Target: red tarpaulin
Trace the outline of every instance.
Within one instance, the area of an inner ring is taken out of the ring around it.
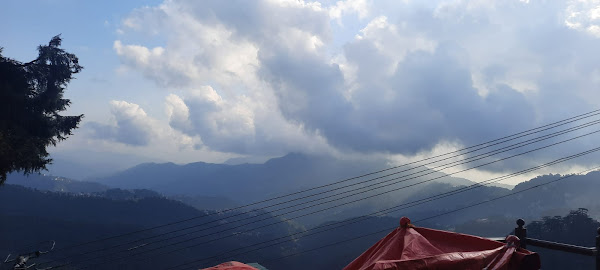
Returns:
[[[344,270],[378,270],[409,269],[511,269],[540,269],[540,260],[538,254],[518,247],[519,239],[515,236],[508,236],[506,244],[484,238],[456,233],[411,226],[409,219],[404,217],[400,220],[401,226],[393,231],[374,245],[344,268]]]
[[[224,263],[221,264],[213,267],[201,269],[204,270],[258,270],[258,269],[248,265],[239,262],[233,261]]]

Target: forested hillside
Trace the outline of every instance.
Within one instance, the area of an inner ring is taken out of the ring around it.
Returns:
[[[569,242],[571,236],[566,224],[585,223],[587,233],[594,224],[588,216],[597,215],[598,203],[591,191],[600,188],[598,180],[600,172],[592,172],[585,175],[576,175],[562,181],[546,184],[562,177],[558,175],[540,176],[519,185],[512,190],[490,186],[477,186],[470,182],[461,182],[469,186],[438,182],[427,183],[403,199],[398,198],[398,208],[394,211],[378,213],[382,208],[375,205],[364,204],[346,208],[341,212],[323,212],[331,221],[315,224],[305,223],[300,219],[269,218],[282,213],[276,210],[286,205],[265,209],[274,213],[261,211],[216,213],[202,210],[203,206],[210,207],[214,201],[182,196],[177,197],[178,201],[172,200],[155,191],[141,189],[129,190],[108,188],[102,185],[59,179],[47,176],[24,178],[14,180],[47,191],[33,190],[21,186],[7,185],[0,189],[0,213],[5,221],[1,228],[4,242],[9,244],[1,252],[24,246],[23,242],[34,243],[46,240],[56,240],[58,248],[94,239],[209,214],[206,218],[171,227],[144,232],[134,237],[125,237],[125,242],[148,237],[153,240],[136,242],[110,251],[103,251],[71,260],[83,264],[101,263],[104,259],[130,253],[125,250],[145,243],[133,253],[160,248],[142,255],[160,254],[164,251],[176,251],[163,258],[153,257],[137,264],[173,264],[172,260],[187,261],[233,249],[243,254],[237,256],[212,258],[197,265],[208,265],[224,260],[257,261],[276,270],[288,266],[321,269],[336,269],[342,267],[383,236],[386,232],[359,238],[341,248],[337,245],[322,249],[320,247],[397,225],[400,216],[409,216],[415,225],[489,237],[503,236],[511,232],[518,217],[528,221],[543,220],[531,224],[533,234],[543,239]],[[528,189],[540,185],[544,186],[478,206],[464,209],[457,213],[444,214],[460,208]],[[196,226],[191,234],[181,230],[182,237],[168,240],[160,240],[180,234],[160,236],[158,235],[189,226]],[[82,251],[92,251],[99,248],[109,248],[123,241],[116,240],[94,245]],[[321,250],[273,261],[282,256],[313,249]],[[327,207],[317,206],[293,213],[292,217]],[[200,245],[185,250],[185,246],[212,240],[211,245]],[[432,196],[461,192],[454,195],[428,201]],[[588,209],[585,213],[568,211],[583,207]],[[61,252],[67,255],[75,255],[83,250]],[[179,240],[197,238],[192,241],[176,244]],[[47,256],[53,258],[61,258],[57,252]],[[545,257],[560,258],[561,254],[552,254]],[[425,202],[409,207],[411,202]],[[83,190],[99,190],[88,194]],[[575,199],[573,193],[584,194]],[[547,233],[558,229],[561,233]],[[162,245],[174,244],[164,249]],[[26,237],[18,237],[30,231]],[[564,219],[558,215],[568,215]],[[379,215],[363,217],[370,214]],[[203,225],[204,221],[212,223]]]
[[[215,254],[221,251],[242,247],[265,238],[275,238],[298,232],[300,228],[287,222],[282,222],[271,226],[247,232],[243,232],[278,220],[278,219],[259,222],[246,227],[228,230],[236,226],[229,221],[251,217],[247,213],[230,219],[226,218],[236,213],[220,214],[198,210],[179,202],[158,197],[151,197],[133,200],[113,199],[90,196],[76,196],[64,193],[42,192],[11,185],[5,185],[0,190],[0,243],[0,254],[6,255],[17,252],[25,246],[49,240],[56,240],[56,251],[43,256],[39,261],[58,260],[46,266],[70,262],[77,266],[97,264],[126,255],[130,256],[156,248],[161,249],[135,257],[120,261],[120,265],[126,265],[125,270],[144,266],[152,268],[180,263],[187,258],[200,258]],[[89,241],[204,215],[210,215],[200,219],[125,237],[65,250],[63,248]],[[269,249],[238,257],[242,261],[255,260],[276,255],[282,255],[282,249]],[[164,246],[190,238],[187,235],[153,244],[148,243],[198,230],[195,236],[206,235],[195,240],[168,247]],[[153,255],[212,240],[210,245],[205,244],[181,250],[164,256],[154,257]],[[192,226],[196,226],[191,229],[160,236],[157,235]],[[110,247],[139,239],[148,239],[115,248]],[[295,244],[292,240],[285,245],[286,250],[295,250]],[[214,258],[203,262],[209,264],[219,262],[223,258]],[[83,256],[79,254],[104,248],[108,249]],[[116,265],[103,264],[99,269],[112,269]],[[142,244],[149,244],[131,251],[126,250]],[[59,259],[66,256],[75,256],[64,260]],[[217,241],[213,240],[222,237],[226,238]],[[227,232],[216,233],[223,230]]]

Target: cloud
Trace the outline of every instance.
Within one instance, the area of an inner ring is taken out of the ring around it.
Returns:
[[[192,128],[189,119],[190,113],[189,109],[185,103],[182,98],[174,94],[171,94],[166,97],[165,106],[167,115],[169,119],[169,125],[174,128],[182,131],[186,133],[190,133]]]
[[[368,16],[369,12],[369,5],[368,1],[364,0],[347,0],[345,1],[337,1],[334,5],[329,8],[329,15],[331,19],[336,19],[341,25],[341,20],[343,15],[352,14],[357,14],[360,19],[364,18]]]
[[[170,127],[189,136],[199,136],[204,146],[216,151],[252,155],[278,155],[292,151],[310,151],[314,152],[325,151],[329,148],[324,140],[316,135],[308,137],[300,126],[288,123],[283,117],[271,111],[272,107],[260,107],[263,105],[245,97],[240,97],[233,100],[224,100],[210,85],[188,92],[183,97],[173,94],[168,95],[165,102]]]
[[[263,45],[279,42],[294,46],[314,47],[331,37],[325,26],[329,23],[327,12],[317,4],[298,1],[265,1],[255,2],[239,1],[235,3],[224,4],[217,1],[207,2],[201,5],[194,1],[171,1],[155,7],[138,9],[122,23],[125,31],[143,32],[152,35],[159,35],[167,39],[166,46],[147,47],[138,45],[123,45],[121,40],[115,41],[114,48],[124,64],[135,67],[140,70],[149,78],[166,87],[184,87],[210,81],[224,87],[232,87],[236,84],[248,85],[256,83],[254,75],[259,64],[257,57],[259,48]]]
[[[239,146],[233,146],[230,142],[236,142],[242,145],[247,144],[246,140],[252,140],[255,134],[254,119],[252,110],[242,104],[244,102],[232,103],[226,103],[216,91],[210,87],[207,86],[190,93],[184,102],[182,98],[173,94],[169,95],[166,100],[167,110],[170,111],[169,116],[171,126],[189,135],[200,135],[204,143],[216,149],[223,151],[233,152]],[[221,142],[229,142],[224,144]]]
[[[146,77],[171,92],[165,100],[169,128],[201,142],[201,146],[217,151],[250,155],[264,155],[294,151],[316,151],[369,154],[418,155],[443,144],[468,146],[597,108],[600,82],[600,56],[594,52],[600,43],[596,32],[598,2],[592,1],[540,3],[532,1],[351,1],[322,3],[298,1],[246,1],[224,4],[220,1],[192,1],[178,0],[136,10],[122,23],[123,38],[114,42],[114,49],[124,65],[140,72]],[[343,31],[356,31],[351,35],[338,35],[342,24],[349,26]],[[536,161],[567,151],[563,148],[556,153],[536,156]],[[153,42],[130,38],[140,33]],[[591,141],[582,141],[578,148],[588,147]]]
[[[228,154],[212,151],[205,146],[200,137],[192,132],[188,134],[180,129],[174,128],[168,123],[149,115],[137,104],[125,101],[118,101],[112,100],[110,104],[111,117],[105,122],[95,121],[85,122],[82,128],[86,136],[79,138],[79,144],[98,149],[120,153],[134,153],[152,160],[183,162],[197,161],[198,155],[216,161],[226,160],[237,155]],[[167,99],[167,113],[173,120],[178,119],[185,122],[187,116],[184,102],[175,95],[168,95]],[[181,126],[181,129],[190,128],[192,126]],[[178,126],[173,121],[172,126]]]
[[[92,131],[92,137],[94,138],[113,141],[129,145],[138,146],[144,146],[149,144],[153,131],[149,118],[145,112],[136,104],[130,103],[123,101],[110,101],[112,118],[110,124],[104,124],[96,122],[91,122],[87,123],[87,127]]]
[[[256,3],[240,2],[238,8],[232,10],[230,5],[212,2],[201,8],[196,2],[177,1],[166,3],[157,7],[137,10],[123,23],[123,30],[146,32],[151,35],[162,30],[161,35],[168,36],[166,45],[151,48],[115,40],[114,49],[124,65],[139,70],[148,78],[169,89],[185,89],[180,95],[171,94],[166,99],[165,104],[170,127],[189,136],[200,136],[204,147],[220,151],[249,154],[283,154],[287,152],[312,149],[322,151],[329,148],[319,134],[304,130],[303,124],[288,121],[280,113],[275,91],[261,78],[260,57],[276,57],[270,53],[277,49],[282,53],[293,51],[317,52],[330,37],[328,11],[317,4],[292,1],[267,1]],[[265,13],[274,14],[266,20]]]
[[[566,14],[564,22],[567,27],[581,31],[587,32],[587,33],[596,37],[600,37],[600,1],[589,0],[587,1],[568,1],[568,5],[566,9]]]

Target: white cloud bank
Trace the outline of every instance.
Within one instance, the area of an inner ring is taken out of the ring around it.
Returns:
[[[145,111],[136,104],[130,103],[123,101],[110,101],[111,109],[111,124],[102,124],[94,122],[89,123],[88,126],[92,131],[92,137],[103,139],[136,146],[143,146],[149,143],[154,131],[150,123],[150,120]]]
[[[600,4],[596,1],[578,1],[543,3],[535,1],[373,1],[345,1],[325,3],[297,1],[202,1],[170,0],[157,6],[136,9],[122,22],[120,39],[114,42],[114,50],[125,66],[137,71],[167,90],[165,103],[168,120],[163,129],[182,135],[170,138],[194,138],[193,146],[220,152],[248,155],[275,155],[293,151],[407,155],[430,151],[440,144],[470,145],[591,110],[598,106],[600,79],[600,55],[595,52],[600,44]],[[97,135],[135,145],[146,145],[156,134],[143,124],[143,110],[126,103],[115,103],[113,114],[117,122],[109,128],[97,126]],[[354,36],[336,47],[340,27],[350,32],[352,25],[359,25]],[[581,149],[589,145],[589,140],[579,144]],[[143,45],[150,40],[161,46]]]

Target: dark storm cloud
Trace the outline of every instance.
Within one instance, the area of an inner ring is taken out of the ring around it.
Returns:
[[[303,56],[298,56],[302,61],[281,57],[262,59],[264,71],[278,93],[281,109],[289,119],[303,122],[308,127],[322,132],[330,143],[338,147],[364,152],[385,152],[411,154],[431,148],[441,141],[448,140],[471,144],[506,132],[507,127],[513,130],[526,129],[535,123],[532,105],[528,103],[522,94],[506,86],[484,97],[479,96],[473,85],[469,71],[452,57],[452,48],[439,47],[434,54],[421,51],[407,54],[393,75],[383,79],[379,73],[371,76],[381,78],[378,82],[366,85],[354,91],[351,104],[341,93],[343,89],[342,75],[337,65],[327,65]],[[365,54],[355,59],[359,74],[369,74],[372,61],[377,55]],[[295,97],[298,93],[302,93],[300,98]]]

